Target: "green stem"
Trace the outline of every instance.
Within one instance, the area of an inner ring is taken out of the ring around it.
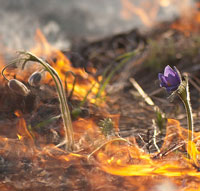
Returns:
[[[192,146],[191,144],[193,140],[193,132],[194,130],[193,123],[192,108],[190,102],[190,96],[188,84],[188,79],[186,76],[185,81],[182,82],[182,87],[181,87],[179,92],[178,94],[184,104],[187,116],[188,130],[188,149],[191,153],[192,149],[191,146]]]
[[[99,89],[96,95],[96,98],[99,98],[107,85],[115,73],[126,63],[127,63],[130,58],[128,58],[130,57],[126,58],[119,63],[109,74],[106,78],[105,80]]]
[[[72,151],[74,148],[74,143],[73,130],[70,113],[64,89],[62,83],[61,79],[60,79],[58,74],[55,69],[41,59],[37,57],[30,53],[28,53],[31,59],[32,57],[34,62],[34,60],[40,63],[46,68],[53,78],[56,85],[61,107],[61,112],[63,120],[64,126],[65,135],[66,149],[70,151]],[[56,77],[57,79],[54,78]]]
[[[15,63],[19,60],[16,59],[14,60],[10,63],[5,66],[2,70],[1,73],[5,80],[7,80],[9,83],[9,79],[4,75],[4,71],[9,67],[14,64],[17,64]]]
[[[96,98],[99,98],[106,87],[107,85],[110,81],[114,74],[126,64],[130,59],[141,51],[142,47],[138,47],[136,50],[126,53],[116,58],[116,61],[120,61],[114,69],[109,73],[107,77],[106,76],[108,71],[112,65],[111,65],[107,68],[106,69],[103,75],[103,80],[105,81],[102,81],[98,91],[96,95]]]
[[[189,128],[188,139],[189,141],[193,141],[193,120],[191,106],[189,102],[184,100],[183,102],[186,110],[188,123],[188,130]]]

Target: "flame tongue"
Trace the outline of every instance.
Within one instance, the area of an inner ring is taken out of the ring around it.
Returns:
[[[34,137],[41,138],[28,130],[26,123],[21,112],[16,110],[15,114],[18,118],[17,132],[18,140],[0,137],[0,155],[10,162],[14,159],[19,159],[13,162],[17,168],[9,175],[15,180],[18,170],[25,177],[16,183],[14,190],[24,188],[23,186],[30,188],[36,184],[37,189],[41,184],[57,189],[61,185],[68,189],[79,190],[134,190],[142,191],[150,189],[158,191],[160,189],[154,189],[158,183],[162,185],[163,180],[170,180],[175,190],[181,189],[182,190],[190,191],[199,189],[200,174],[197,169],[199,166],[199,149],[198,149],[200,133],[194,133],[195,141],[187,144],[191,144],[190,156],[189,160],[183,153],[187,147],[186,143],[188,131],[181,127],[179,122],[175,120],[169,119],[167,127],[166,134],[160,153],[149,154],[140,149],[134,138],[129,138],[129,141],[112,135],[111,140],[107,140],[101,133],[99,128],[93,119],[79,119],[73,122],[74,134],[79,150],[77,153],[68,153],[50,144],[35,146],[35,142],[40,142]],[[92,84],[97,83],[92,91],[90,99],[91,103],[98,88],[98,84],[93,77],[89,75],[82,69],[73,68],[69,60],[60,52],[52,48],[46,41],[42,35],[38,30],[38,34],[43,45],[38,47],[32,51],[40,56],[45,56],[48,61],[55,67],[64,82],[66,71],[73,71],[79,78],[75,87],[75,96],[82,99]],[[0,184],[0,189],[8,190],[13,188],[7,187],[6,183],[11,184],[9,179]],[[67,82],[69,88],[72,88],[73,81],[70,77]],[[55,62],[51,60],[52,56],[56,57]],[[170,147],[174,144],[178,147]],[[0,159],[0,167],[3,162]],[[112,118],[119,118],[113,115]],[[46,81],[49,82],[48,75]],[[119,129],[115,127],[117,132]]]
[[[80,99],[84,99],[83,98],[91,88],[92,87],[93,87],[90,94],[88,96],[88,100],[91,102],[95,102],[94,98],[97,93],[99,86],[99,85],[92,75],[88,75],[88,73],[82,68],[74,68],[69,60],[62,52],[57,50],[50,45],[40,31],[41,30],[37,30],[36,37],[37,43],[35,47],[30,51],[32,52],[38,56],[43,57],[54,67],[61,79],[63,83],[67,82],[67,85],[68,91],[71,91],[73,87],[74,76],[67,74],[69,71],[75,74],[77,77],[76,83],[74,89],[74,93],[73,95]],[[47,83],[51,80],[49,75],[48,77],[47,75]],[[94,69],[92,69],[93,73],[97,71]]]
[[[108,173],[115,175],[126,176],[154,176],[152,175],[171,177],[194,176],[200,177],[200,175],[196,168],[195,169],[193,165],[198,165],[197,158],[199,152],[196,147],[194,143],[192,144],[193,148],[196,152],[195,156],[190,156],[196,159],[194,164],[192,158],[191,160],[187,159],[184,155],[172,152],[165,157],[163,157],[160,159],[152,159],[153,155],[149,155],[144,152],[142,152],[136,144],[129,146],[127,144],[123,144],[114,142],[106,145],[105,148],[101,149],[95,156],[101,168]],[[161,153],[169,149],[169,144],[172,144],[172,140],[177,137],[177,133],[174,132],[178,130],[179,135],[178,138],[179,142],[187,139],[187,130],[181,127],[179,122],[175,120],[168,120],[167,132],[165,140],[161,149]],[[200,133],[196,133],[195,136],[198,137]]]
[[[18,133],[17,137],[18,135],[19,140],[20,140],[27,143],[28,145],[33,147],[34,149],[34,141],[30,133],[27,128],[26,123],[23,117],[22,118],[22,113],[19,111],[15,111],[15,115],[19,118],[19,123],[17,129]]]

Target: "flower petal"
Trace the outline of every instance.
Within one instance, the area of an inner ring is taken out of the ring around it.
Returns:
[[[174,71],[169,65],[165,67],[164,75],[166,78],[168,85],[169,86],[179,86],[181,81],[177,70],[175,69]]]
[[[159,73],[158,76],[160,82],[160,86],[163,87],[168,87],[168,85],[166,84],[168,84],[165,76],[161,73]]]
[[[180,85],[182,80],[181,81],[181,77],[177,69],[174,66],[174,71],[169,65],[165,67],[164,74],[160,73],[159,72],[158,77],[160,81],[160,85],[161,87],[165,87],[169,94],[170,93],[173,91],[177,90],[179,86]]]
[[[180,84],[180,82],[177,78],[176,76],[172,76],[170,73],[167,77],[165,77],[168,83],[168,86],[176,86]]]
[[[176,74],[174,70],[168,65],[165,67],[164,74],[164,76],[167,77],[170,75],[175,77]]]
[[[174,70],[176,74],[176,77],[179,82],[180,84],[181,82],[181,77],[179,72],[175,66],[174,65]]]

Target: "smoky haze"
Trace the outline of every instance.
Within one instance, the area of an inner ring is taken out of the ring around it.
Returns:
[[[50,42],[52,44],[58,48],[68,48],[72,40],[81,38],[96,39],[122,32],[135,28],[144,28],[145,26],[139,17],[135,14],[123,7],[122,2],[124,0],[43,0],[39,1],[35,0],[0,0],[0,21],[1,25],[0,30],[0,42],[2,45],[11,49],[27,49],[34,45],[34,35],[37,28],[41,30]],[[161,7],[157,10],[156,18],[152,22],[158,22],[166,20],[170,20],[176,17],[180,14],[180,6],[176,2],[180,2],[180,0],[160,0]],[[149,13],[154,10],[150,8],[155,6],[155,2],[160,2],[153,0],[128,0],[129,2],[134,3],[135,6],[140,8],[144,6],[148,7],[143,11],[147,15],[147,19],[151,20]],[[162,3],[166,3],[171,2],[168,6],[162,7]],[[122,11],[126,14],[123,16]],[[189,0],[186,2],[190,4]]]

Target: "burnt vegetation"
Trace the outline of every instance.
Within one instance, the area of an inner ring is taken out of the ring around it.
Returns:
[[[1,78],[0,91],[0,190],[29,191],[42,190],[46,191],[77,190],[121,190],[146,190],[151,182],[152,189],[167,178],[178,188],[188,188],[193,184],[199,185],[198,163],[190,164],[186,159],[186,151],[185,144],[187,137],[185,109],[177,98],[174,102],[168,102],[166,92],[160,89],[157,74],[167,65],[176,66],[182,73],[187,72],[189,79],[195,127],[195,143],[199,146],[198,138],[200,129],[199,122],[200,64],[200,42],[199,31],[188,31],[187,36],[182,32],[169,28],[171,23],[157,25],[155,30],[144,34],[134,30],[92,42],[81,40],[72,45],[71,51],[62,50],[61,54],[66,56],[70,62],[64,62],[64,65],[59,65],[59,59],[63,56],[48,55],[43,59],[57,70],[57,66],[62,68],[58,71],[66,78],[62,78],[74,128],[75,147],[73,153],[66,150],[63,145],[59,145],[64,135],[63,125],[55,86],[50,78],[46,81],[41,78],[42,83],[32,87],[28,82],[28,78],[34,71],[28,67],[23,70],[20,64],[5,74],[10,79],[19,79],[31,91],[26,95],[22,95],[10,90],[5,79]],[[71,63],[75,71],[65,71],[64,66]],[[81,85],[88,88],[82,93],[80,89]],[[173,120],[166,122],[170,118],[176,118],[179,122]],[[138,164],[138,173],[133,173]],[[83,76],[78,69],[85,71]],[[148,168],[147,172],[139,169]],[[138,86],[142,89],[143,93],[138,90]],[[168,162],[174,166],[167,166]],[[127,167],[127,173],[123,168]],[[91,75],[91,79],[86,78]],[[159,169],[161,165],[164,169]]]

